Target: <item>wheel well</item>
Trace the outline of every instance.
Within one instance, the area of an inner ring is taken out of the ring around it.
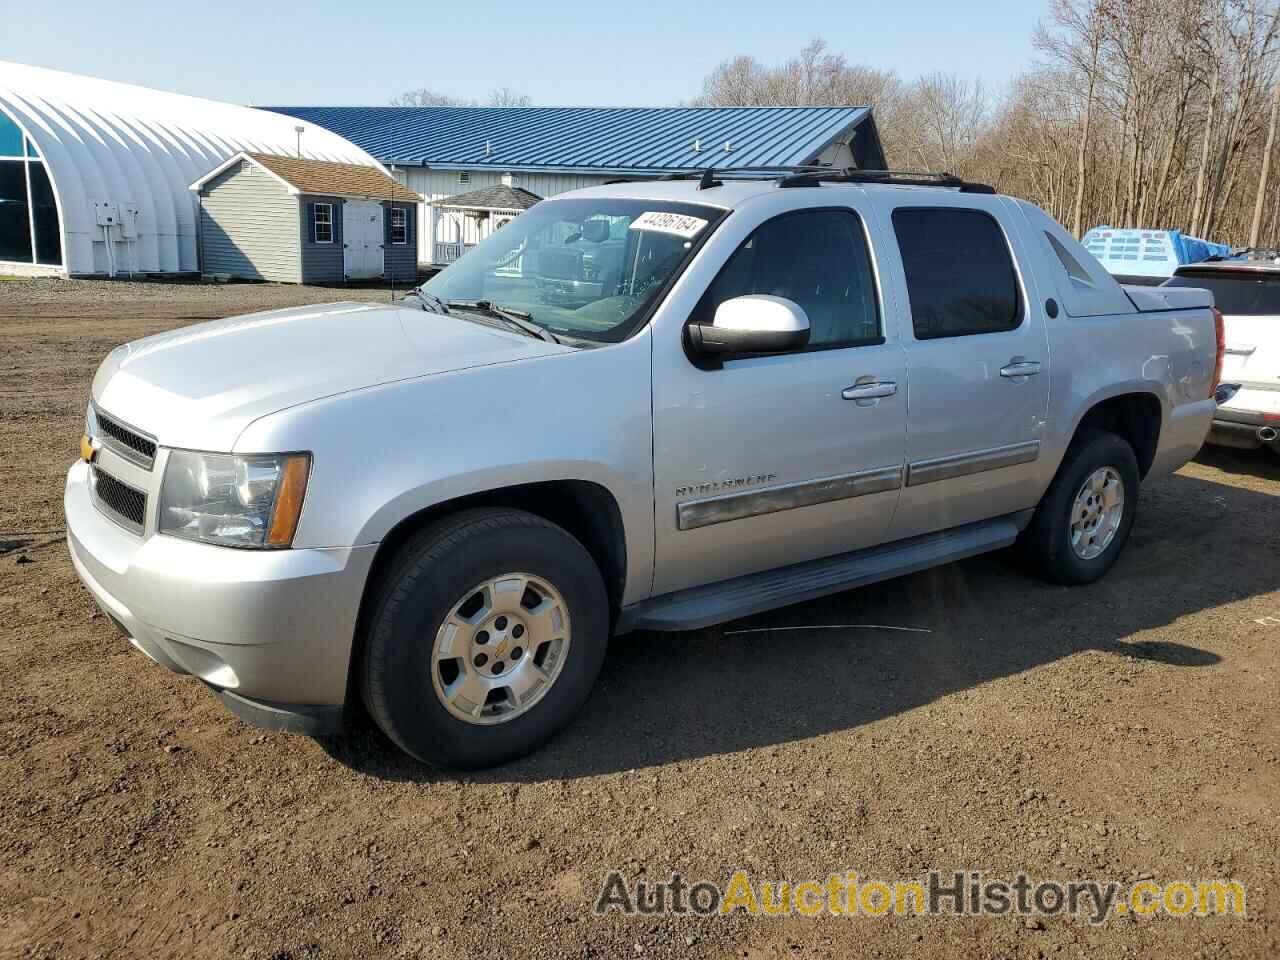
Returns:
[[[611,493],[604,487],[588,481],[564,480],[520,485],[464,496],[433,505],[401,520],[381,541],[372,564],[361,600],[348,674],[347,705],[360,703],[358,676],[372,603],[379,583],[404,543],[426,526],[453,512],[476,507],[508,507],[533,513],[560,526],[581,542],[595,560],[604,581],[611,608],[611,624],[620,610],[626,574],[626,544],[620,509]]]
[[[1114,433],[1125,439],[1133,450],[1138,463],[1140,476],[1145,477],[1153,463],[1158,444],[1162,420],[1159,400],[1150,393],[1131,393],[1110,398],[1097,404],[1089,410],[1076,428],[1077,435],[1084,429],[1099,429]]]
[[[365,600],[406,541],[426,526],[451,513],[478,507],[508,507],[533,513],[563,528],[583,544],[600,569],[612,609],[615,613],[621,606],[626,573],[626,544],[620,509],[611,493],[604,487],[588,481],[564,480],[512,486],[461,497],[435,504],[401,520],[380,542],[366,585]]]

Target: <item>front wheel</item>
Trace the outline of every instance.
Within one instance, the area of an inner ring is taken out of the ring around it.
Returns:
[[[1122,438],[1106,431],[1088,430],[1075,438],[1024,536],[1025,545],[1048,580],[1064,584],[1086,584],[1101,578],[1114,564],[1124,546],[1135,518],[1140,480],[1136,458],[1130,445]]]
[[[602,579],[588,551],[566,531],[535,515],[515,510],[468,510],[424,531],[404,546],[382,585],[370,619],[363,668],[363,695],[371,716],[387,735],[415,758],[446,767],[480,768],[508,761],[531,751],[565,726],[585,701],[602,665],[609,628],[608,604]]]

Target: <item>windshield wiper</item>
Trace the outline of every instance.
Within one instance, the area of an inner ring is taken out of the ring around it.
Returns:
[[[424,309],[432,309],[443,314],[449,314],[448,305],[444,300],[420,288],[417,288],[412,291],[412,295],[416,296],[422,303]]]
[[[515,329],[528,335],[549,342],[559,344],[561,339],[549,330],[531,321],[531,314],[481,300],[476,301],[450,300],[445,303],[447,307],[473,311],[502,320]]]

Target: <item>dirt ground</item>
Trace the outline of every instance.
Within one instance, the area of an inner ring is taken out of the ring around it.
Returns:
[[[62,537],[61,478],[75,454],[93,368],[114,344],[203,318],[317,300],[387,297],[387,292],[278,287],[0,281],[0,640],[0,957],[437,957],[975,957],[979,958],[1274,957],[1280,954],[1280,717],[1276,662],[1280,633],[1280,457],[1207,452],[1175,475],[1146,485],[1131,543],[1110,576],[1090,588],[1053,588],[1027,575],[1011,555],[991,556],[687,635],[634,634],[614,641],[598,689],[576,724],[532,758],[468,777],[434,772],[406,759],[365,723],[347,737],[317,740],[260,732],[233,719],[200,684],[152,665],[116,635],[75,579]],[[914,879],[932,868],[1063,879],[1238,878],[1248,889],[1247,918],[1118,918],[1098,927],[1068,918],[800,919],[592,916],[591,907],[608,870],[636,877],[726,880],[740,866],[757,879],[799,880],[855,869],[863,878]]]

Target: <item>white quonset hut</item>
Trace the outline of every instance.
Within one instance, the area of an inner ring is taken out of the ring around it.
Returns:
[[[187,187],[214,167],[241,152],[284,155],[381,167],[372,156],[346,139],[323,128],[269,112],[36,67],[0,62],[0,274],[113,275],[198,272],[196,199]]]

